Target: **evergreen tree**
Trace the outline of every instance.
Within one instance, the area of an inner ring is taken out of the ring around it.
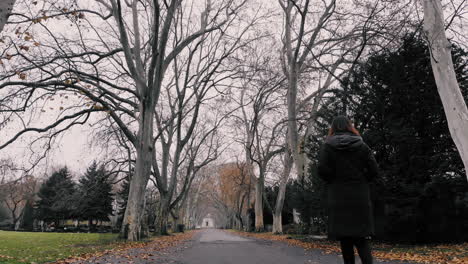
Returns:
[[[89,221],[89,226],[93,228],[92,221],[94,220],[109,221],[109,215],[112,215],[113,211],[112,205],[113,199],[112,190],[112,186],[109,180],[109,175],[103,166],[98,167],[97,161],[94,161],[83,176],[79,180],[78,192],[79,196],[79,203],[75,212],[77,218],[84,219]]]
[[[2,203],[0,203],[0,222],[5,220],[9,218],[8,210],[6,209]]]
[[[117,198],[118,198],[117,202],[118,206],[118,226],[121,226],[125,212],[127,203],[128,201],[128,197],[130,185],[130,178],[131,178],[130,174],[127,174],[123,180],[122,183],[121,187],[117,194]]]
[[[381,169],[381,178],[375,183],[373,194],[377,219],[376,224],[378,234],[388,239],[419,240],[443,240],[466,239],[467,227],[461,219],[467,219],[468,187],[462,162],[449,133],[447,123],[430,65],[430,55],[425,41],[416,33],[404,39],[401,46],[396,50],[388,50],[369,57],[343,84],[341,88],[334,91],[334,95],[321,110],[314,137],[309,140],[309,152],[313,155],[318,148],[318,142],[322,142],[332,119],[338,114],[345,113],[352,117],[356,126],[362,133],[364,139],[376,153],[376,157]],[[453,45],[453,60],[464,98],[468,101],[467,52]]]
[[[64,167],[52,174],[41,187],[38,194],[39,200],[36,204],[37,218],[46,222],[54,222],[56,226],[59,226],[61,220],[67,219],[72,217],[74,200],[75,186],[67,167]]]
[[[128,174],[123,180],[121,188],[118,193],[119,201],[118,203],[119,207],[119,215],[124,215],[126,208],[127,203],[128,201],[128,197],[130,185],[130,177]]]
[[[34,226],[34,213],[33,202],[29,200],[27,200],[25,205],[23,215],[22,217],[21,228],[30,231],[32,231]]]

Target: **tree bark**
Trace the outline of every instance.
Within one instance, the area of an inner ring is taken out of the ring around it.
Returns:
[[[135,173],[131,179],[127,205],[121,231],[121,237],[126,238],[131,241],[138,241],[142,236],[141,224],[144,212],[144,202],[146,186],[151,172],[152,159],[153,115],[153,104],[143,99],[143,103],[140,107],[141,116],[139,120],[139,125],[138,144],[136,150],[137,155],[136,160]]]
[[[260,176],[256,183],[255,188],[255,231],[258,232],[263,232],[264,230],[263,208],[263,199],[264,185],[264,181],[263,176]]]
[[[274,234],[282,234],[283,230],[282,229],[282,212],[284,204],[285,197],[287,184],[291,171],[293,163],[293,159],[289,153],[286,153],[283,164],[283,171],[281,177],[282,177],[280,181],[279,190],[275,205],[275,209],[273,213],[273,230],[272,230]]]
[[[161,195],[161,199],[159,212],[157,216],[155,227],[155,235],[168,235],[167,224],[168,226],[169,208],[169,203],[168,199],[165,195]]]
[[[424,29],[427,36],[427,40],[431,56],[431,63],[434,76],[438,90],[444,109],[447,119],[450,132],[453,140],[464,164],[466,176],[468,180],[468,110],[457,81],[452,59],[451,54],[451,46],[445,34],[445,29],[442,6],[440,0],[424,0]]]
[[[0,33],[3,31],[4,27],[5,26],[12,11],[14,7],[16,0],[3,0],[1,1],[0,2]]]
[[[289,82],[287,97],[288,113],[288,144],[291,151],[293,155],[298,177],[300,181],[305,177],[304,164],[305,163],[304,158],[302,154],[302,146],[299,142],[299,135],[297,121],[297,87],[298,75],[297,64],[294,62],[290,62],[290,70],[288,78]]]
[[[282,216],[281,211],[279,214],[275,212],[273,214],[273,234],[282,234]]]

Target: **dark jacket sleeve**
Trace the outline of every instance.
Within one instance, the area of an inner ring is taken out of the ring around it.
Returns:
[[[379,172],[378,165],[376,160],[373,154],[371,149],[366,145],[366,172],[367,170],[366,177],[368,181],[370,181],[374,179],[378,176]]]
[[[333,180],[333,171],[330,160],[330,156],[329,151],[327,148],[326,144],[323,144],[320,149],[319,155],[318,170],[318,176],[326,182],[329,183]]]

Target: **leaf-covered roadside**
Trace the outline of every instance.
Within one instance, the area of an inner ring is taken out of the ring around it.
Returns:
[[[197,231],[190,231],[183,233],[177,233],[167,236],[160,236],[152,238],[150,241],[142,242],[135,242],[119,243],[112,249],[94,253],[84,254],[76,257],[72,257],[54,262],[54,264],[88,263],[92,263],[102,258],[106,259],[124,261],[129,262],[133,260],[150,260],[157,257],[155,252],[163,252],[178,245],[183,242],[191,239],[196,232]],[[133,250],[139,250],[137,252]]]
[[[428,264],[464,264],[468,263],[468,243],[445,245],[447,244],[429,246],[427,245],[419,246],[399,245],[397,244],[393,245],[381,243],[373,243],[373,255],[378,259],[385,260],[405,261]],[[271,233],[254,233],[235,231],[231,231],[240,235],[260,239],[285,242],[290,245],[301,247],[305,249],[319,249],[328,254],[335,253],[341,253],[341,251],[338,243],[334,241],[324,240],[312,240],[302,236],[295,237],[290,235],[275,235]]]

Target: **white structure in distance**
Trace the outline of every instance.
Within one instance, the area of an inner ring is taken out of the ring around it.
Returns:
[[[212,219],[211,214],[209,214],[201,221],[202,222],[198,224],[196,228],[215,228],[215,222],[213,218]]]

